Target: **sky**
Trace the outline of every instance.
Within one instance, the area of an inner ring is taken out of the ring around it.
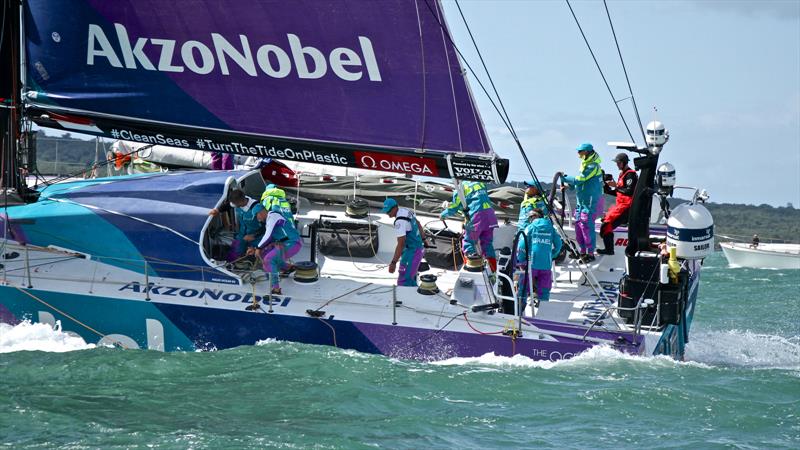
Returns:
[[[671,134],[660,160],[675,165],[678,184],[707,188],[713,202],[800,206],[800,1],[629,1],[608,1],[608,6],[643,123],[660,119]],[[592,142],[600,154],[606,172],[617,173],[612,157],[618,152],[605,144],[609,141],[630,141],[627,133],[565,1],[460,0],[460,4],[517,133],[541,181],[549,181],[558,169],[574,175],[579,164],[574,147],[584,141]],[[573,8],[617,99],[630,97],[602,1],[571,1]],[[528,178],[515,144],[471,73],[470,82],[495,152],[511,160],[511,181]],[[480,66],[454,1],[443,2],[454,41],[476,71]],[[629,100],[619,104],[639,144],[643,143]]]

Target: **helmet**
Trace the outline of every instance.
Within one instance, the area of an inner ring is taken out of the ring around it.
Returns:
[[[646,131],[646,141],[648,145],[653,146],[663,146],[669,139],[669,134],[662,123],[658,121],[653,121],[647,124]]]
[[[657,170],[657,174],[656,179],[659,190],[671,190],[675,185],[676,179],[674,166],[669,163],[664,163],[659,166]]]
[[[625,153],[618,153],[613,160],[615,162],[622,162],[627,164],[629,162],[629,158],[627,154]]]
[[[576,149],[578,151],[593,151],[594,149],[592,144],[588,142],[584,142],[577,146]]]

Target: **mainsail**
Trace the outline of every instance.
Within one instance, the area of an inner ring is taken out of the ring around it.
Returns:
[[[439,0],[360,0],[234,1],[78,0],[67,2],[28,0],[23,5],[25,90],[23,96],[30,117],[41,125],[145,143],[449,178],[504,180],[508,163],[494,155],[444,20]]]

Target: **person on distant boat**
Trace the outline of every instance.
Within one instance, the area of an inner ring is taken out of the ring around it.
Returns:
[[[287,198],[284,190],[279,188],[274,184],[268,184],[261,196],[261,203],[266,209],[270,209],[274,206],[278,206],[285,218],[294,224],[295,220],[291,205]]]
[[[211,162],[210,166],[211,170],[232,170],[234,167],[233,163],[234,155],[229,153],[213,152],[211,154]]]
[[[530,278],[533,282],[536,289],[536,297],[541,301],[548,301],[552,284],[552,260],[556,258],[561,250],[562,240],[549,218],[545,217],[542,209],[536,208],[529,212],[529,223],[525,229],[526,239],[520,238],[517,250],[517,267],[523,273],[518,282],[518,296],[522,311],[524,311],[529,291],[528,278],[524,276],[525,267],[530,263]]]
[[[459,188],[454,192],[452,200],[440,215],[442,219],[456,214],[461,210],[467,221],[465,228],[466,232],[463,241],[463,247],[465,255],[481,255],[486,259],[492,271],[496,273],[497,267],[496,253],[493,244],[493,237],[494,229],[499,227],[485,184],[477,181],[462,181]],[[461,192],[463,192],[464,200],[462,203]]]
[[[585,262],[595,260],[594,252],[596,245],[596,237],[594,227],[595,220],[599,212],[603,212],[603,199],[601,159],[594,149],[591,143],[586,142],[581,144],[576,148],[581,159],[580,172],[577,176],[569,176],[565,174],[562,179],[567,186],[576,189],[577,204],[575,209],[576,237],[580,252],[580,259]]]
[[[755,249],[759,246],[760,240],[757,234],[754,234],[750,247]]]
[[[293,224],[283,216],[281,208],[273,205],[270,210],[262,209],[258,215],[258,219],[265,223],[265,233],[254,250],[250,252],[262,259],[264,272],[271,274],[271,293],[279,295],[282,293],[279,285],[281,272],[287,272],[293,267],[289,262],[290,258],[297,254],[302,249],[302,239]]]
[[[397,201],[392,198],[387,198],[384,202],[382,212],[395,219],[394,226],[397,242],[392,260],[389,265],[389,273],[394,273],[397,268],[398,274],[397,286],[417,286],[416,277],[420,263],[423,257],[425,233],[414,212],[406,208],[399,207]],[[399,262],[399,268],[396,267]]]
[[[256,200],[246,196],[243,191],[236,189],[230,192],[228,196],[228,202],[220,206],[209,211],[209,215],[216,216],[221,212],[225,212],[233,208],[235,212],[236,222],[238,225],[237,231],[226,260],[230,262],[244,256],[248,248],[255,248],[257,242],[262,236],[264,232],[264,227],[261,221],[258,220],[257,216],[259,212],[264,210],[264,207]]]
[[[620,172],[617,182],[612,179],[605,182],[603,187],[606,194],[616,196],[615,204],[608,210],[602,220],[600,231],[600,235],[603,240],[605,249],[597,249],[597,254],[614,255],[614,229],[619,226],[628,222],[629,212],[633,197],[634,190],[638,179],[636,171],[630,168],[628,164],[629,160],[628,155],[624,153],[619,153],[613,160],[616,164]]]
[[[524,181],[526,188],[524,198],[520,206],[520,211],[518,219],[518,230],[524,230],[530,222],[529,221],[529,215],[531,211],[537,208],[542,210],[547,216],[547,201],[544,195],[542,195],[538,183],[534,180]]]

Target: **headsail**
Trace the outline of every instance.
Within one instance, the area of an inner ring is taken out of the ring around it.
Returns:
[[[39,124],[140,142],[432,176],[487,179],[505,178],[506,164],[501,164],[498,177],[496,160],[448,33],[438,0],[389,0],[377,2],[354,0],[260,1],[248,2],[199,0],[166,2],[144,0],[55,2],[43,0],[28,0],[24,5],[26,103],[33,119]]]

